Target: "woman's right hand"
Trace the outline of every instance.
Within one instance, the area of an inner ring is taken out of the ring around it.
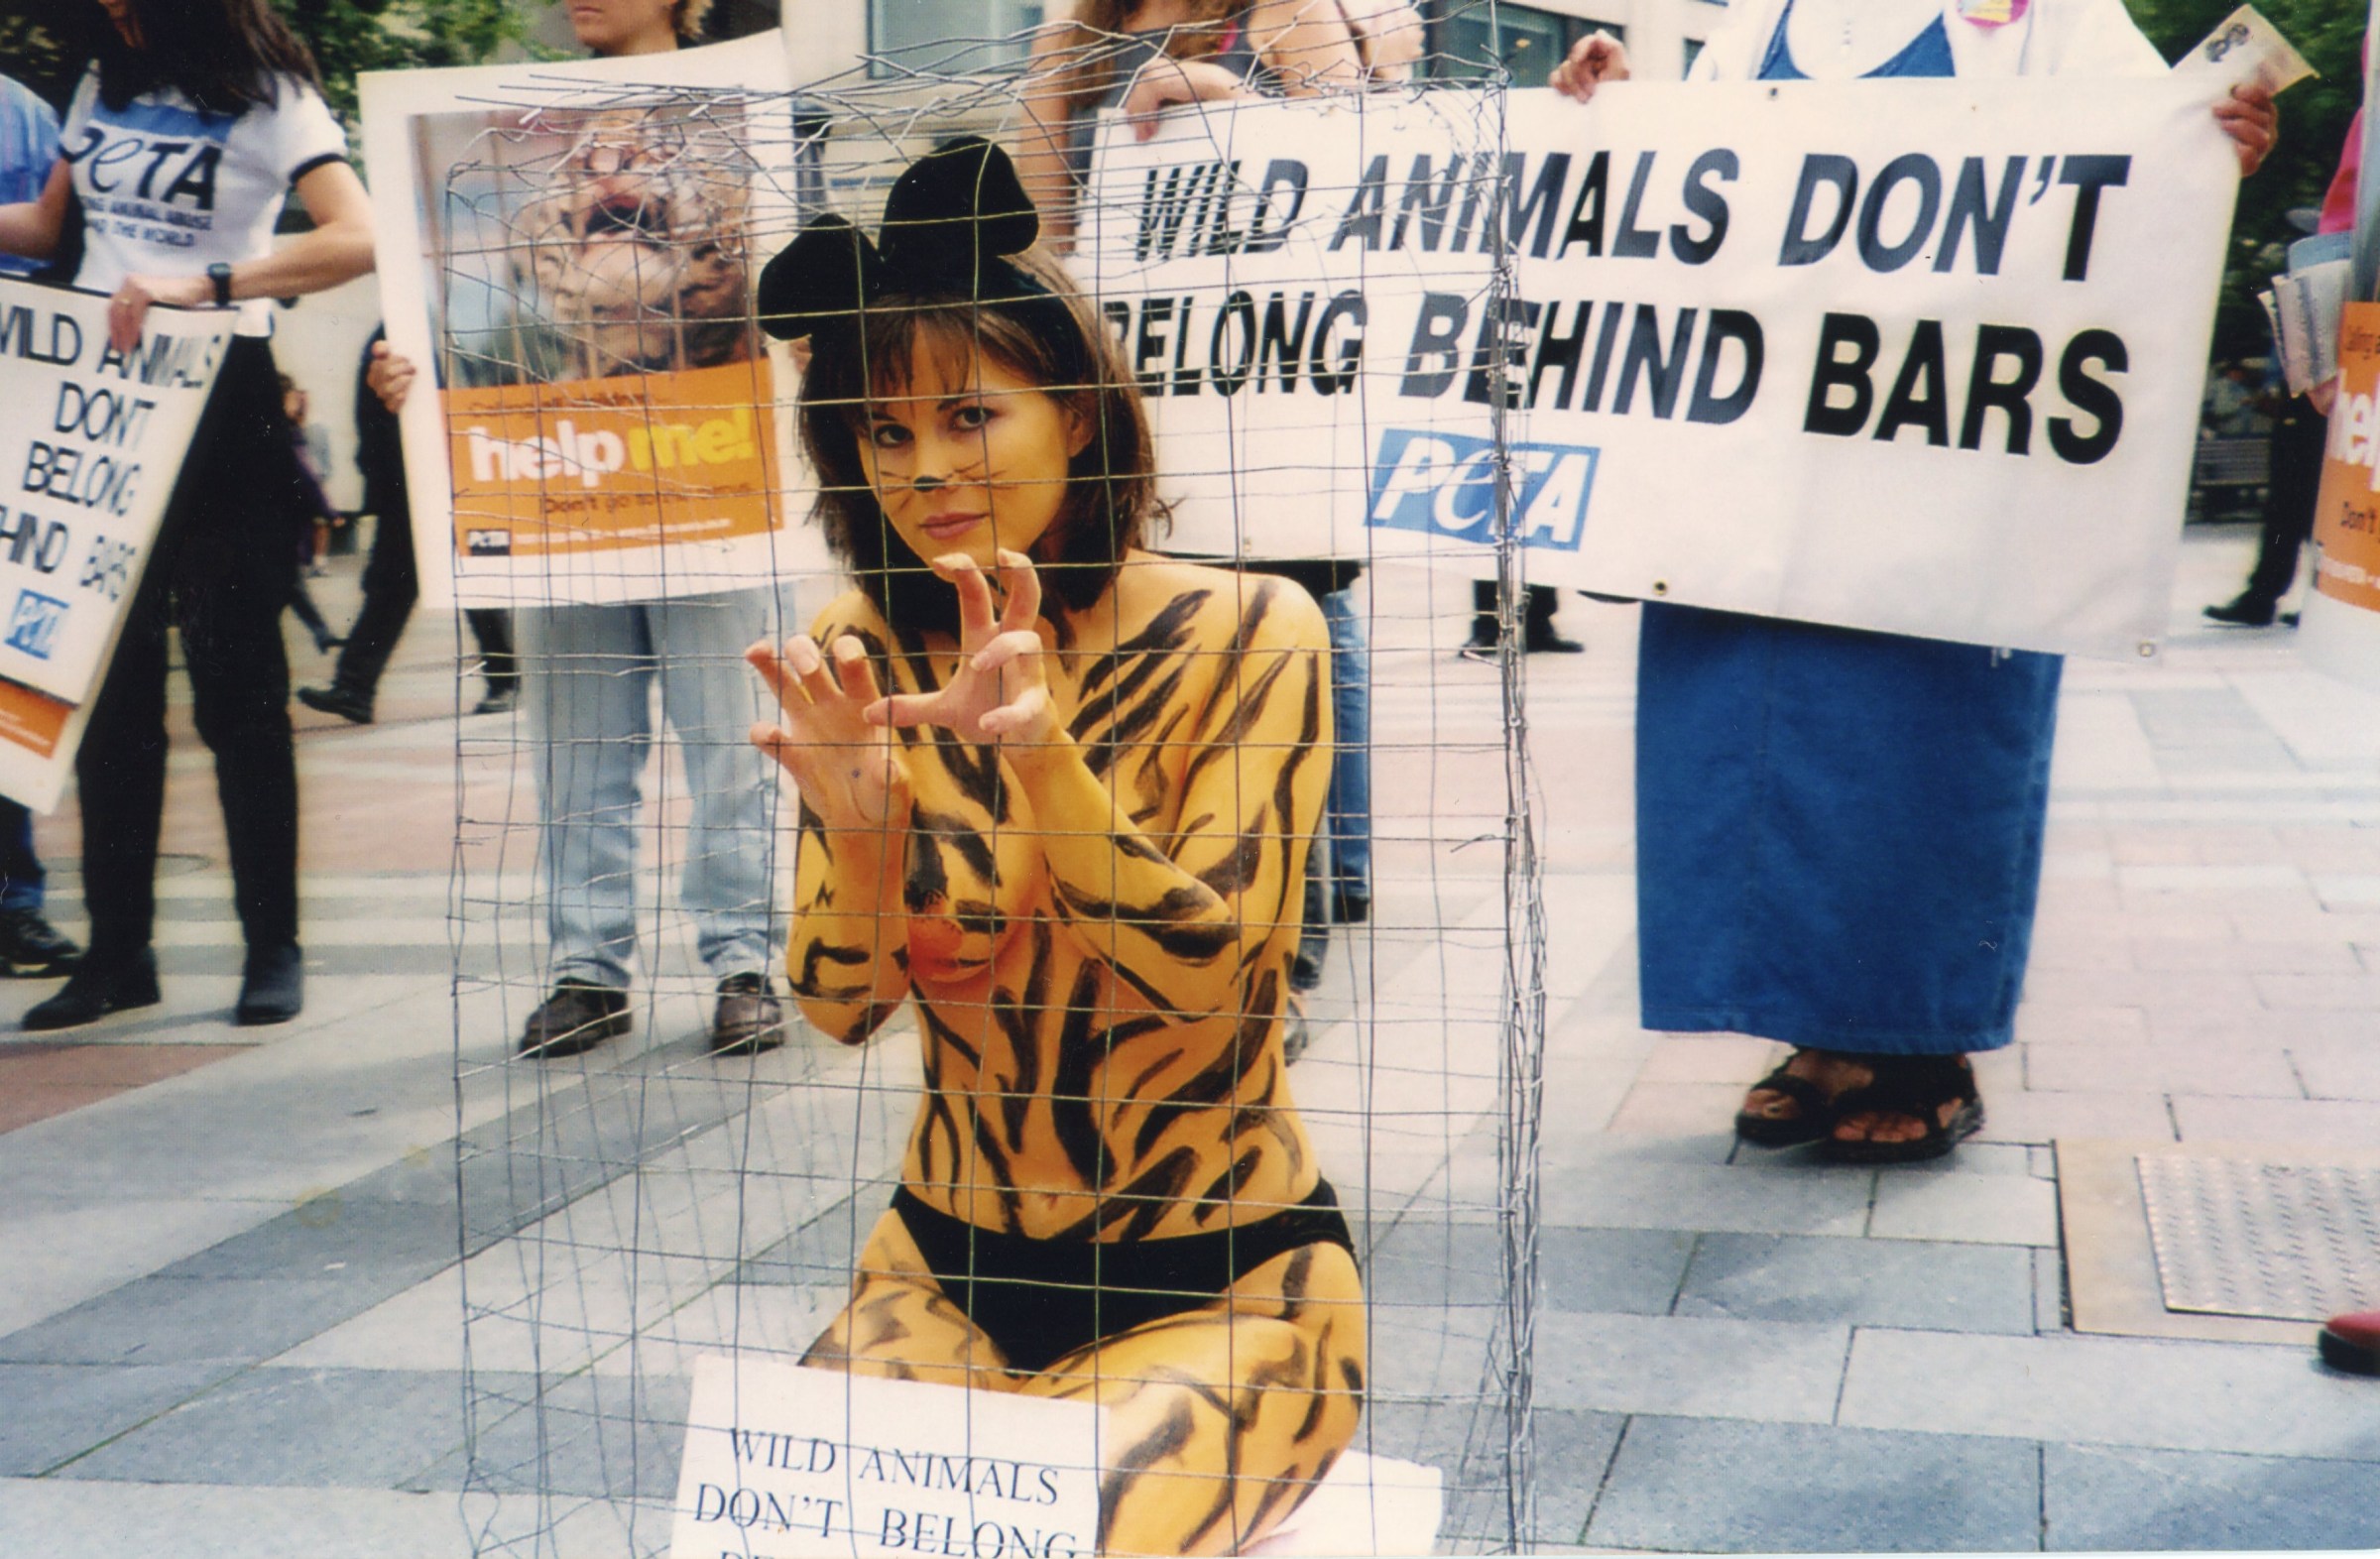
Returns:
[[[1598,31],[1580,40],[1572,49],[1566,60],[1554,69],[1549,79],[1552,87],[1582,103],[1591,101],[1600,85],[1606,81],[1629,79],[1630,71],[1625,49],[1620,40],[1606,32]]]
[[[400,412],[408,397],[416,373],[416,365],[408,358],[394,353],[385,340],[373,344],[366,379],[367,385],[393,415]]]
[[[1213,101],[1228,101],[1251,96],[1238,73],[1205,60],[1181,60],[1161,56],[1143,65],[1133,77],[1120,105],[1125,118],[1133,125],[1135,140],[1145,142],[1157,133],[1160,113],[1174,106]]]
[[[863,711],[883,698],[862,642],[849,634],[837,638],[832,647],[832,667],[814,640],[804,634],[785,643],[781,652],[766,642],[754,645],[745,656],[776,695],[782,714],[781,724],[755,723],[749,739],[792,776],[807,806],[833,831],[873,830],[904,821],[910,783],[892,729],[866,720]]]

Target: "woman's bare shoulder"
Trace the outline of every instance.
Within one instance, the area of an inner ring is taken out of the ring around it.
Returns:
[[[1129,594],[1124,615],[1128,626],[1169,616],[1203,648],[1265,645],[1276,648],[1327,645],[1327,630],[1320,610],[1308,593],[1289,579],[1262,573],[1136,553],[1126,563],[1123,587]]]

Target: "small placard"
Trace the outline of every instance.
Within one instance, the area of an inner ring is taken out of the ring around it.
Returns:
[[[1099,1408],[1089,1404],[864,1377],[772,1362],[705,1356],[697,1361],[674,1521],[671,1559],[810,1559],[814,1556],[926,1556],[930,1559],[1071,1559],[1097,1552]]]

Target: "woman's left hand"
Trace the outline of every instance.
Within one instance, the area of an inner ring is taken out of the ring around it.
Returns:
[[[213,284],[206,276],[171,278],[129,274],[111,297],[108,315],[110,345],[119,352],[131,352],[141,340],[146,314],[152,303],[193,308],[212,301]]]
[[[971,743],[1011,742],[1030,746],[1054,741],[1061,731],[1042,661],[1043,646],[1035,627],[1042,593],[1031,561],[1024,553],[1004,549],[997,554],[1006,601],[997,618],[990,584],[972,557],[957,552],[933,559],[932,568],[958,590],[961,625],[961,654],[957,670],[947,685],[932,693],[892,695],[870,707],[866,717],[873,722],[900,727],[931,725],[947,728]]]
[[[2278,135],[2278,112],[2270,94],[2259,85],[2245,84],[2234,86],[2228,96],[2217,101],[2212,110],[2219,127],[2234,141],[2242,177],[2253,175],[2272,150]]]

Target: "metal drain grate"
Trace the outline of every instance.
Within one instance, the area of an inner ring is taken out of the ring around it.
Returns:
[[[2135,1160],[2167,1311],[2313,1321],[2380,1302],[2380,1168],[2301,1165],[2164,1154],[2139,1154]]]

